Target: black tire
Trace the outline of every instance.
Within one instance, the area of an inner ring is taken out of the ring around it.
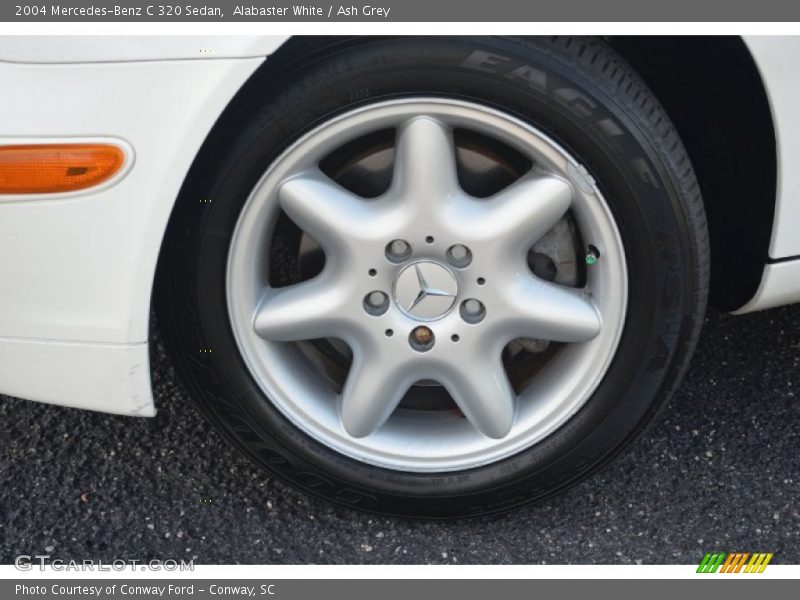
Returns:
[[[313,495],[352,508],[393,515],[436,518],[490,514],[549,497],[597,470],[631,440],[677,387],[696,343],[704,311],[708,284],[709,252],[704,209],[691,164],[670,120],[653,95],[622,58],[600,40],[577,38],[517,39],[473,38],[338,39],[300,41],[295,49],[274,57],[233,102],[207,141],[188,178],[175,209],[165,245],[157,283],[160,327],[175,363],[205,413],[226,438],[267,471]],[[499,463],[456,473],[419,474],[385,470],[357,462],[321,445],[290,424],[262,393],[240,357],[226,312],[225,271],[229,240],[243,203],[270,161],[303,133],[332,116],[368,102],[412,94],[441,95],[489,105],[536,125],[578,158],[594,176],[615,217],[628,257],[629,305],[619,349],[602,383],[580,411],[545,441]],[[604,126],[610,116],[621,128],[613,131]]]

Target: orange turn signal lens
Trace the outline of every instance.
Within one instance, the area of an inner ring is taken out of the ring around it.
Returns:
[[[112,178],[122,167],[125,161],[125,153],[119,146],[108,144],[33,144],[0,146],[0,194],[42,194],[77,191],[96,186]]]

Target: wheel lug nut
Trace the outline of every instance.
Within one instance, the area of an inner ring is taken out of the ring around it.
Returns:
[[[422,326],[417,326],[412,332],[416,341],[422,344],[427,344],[433,337],[433,333],[428,327]]]
[[[395,255],[401,255],[405,254],[408,250],[409,244],[403,240],[394,240],[390,246],[390,251]]]
[[[435,337],[432,330],[426,326],[416,326],[411,332],[409,336],[409,342],[412,348],[418,351],[423,352],[428,350],[433,347],[435,341]]]
[[[486,313],[484,305],[478,299],[471,298],[462,302],[460,309],[461,318],[468,323],[474,324],[482,321]]]
[[[364,307],[367,313],[374,316],[379,316],[387,311],[389,304],[389,298],[384,292],[376,290],[367,294],[364,299]]]
[[[475,299],[469,299],[464,302],[464,309],[466,313],[474,315],[479,313],[482,309],[482,305],[481,302]]]
[[[381,305],[385,302],[387,298],[386,294],[380,291],[372,291],[368,296],[368,303],[372,306],[376,307]]]
[[[463,268],[469,265],[472,260],[472,254],[468,247],[461,244],[457,244],[452,246],[448,249],[446,254],[448,262],[453,266],[457,268]]]
[[[411,246],[404,240],[400,239],[396,239],[387,244],[386,255],[389,260],[396,263],[402,262],[404,260],[411,254]]]

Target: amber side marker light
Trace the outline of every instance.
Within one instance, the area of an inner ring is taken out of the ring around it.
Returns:
[[[125,153],[119,146],[108,144],[34,144],[0,146],[0,194],[8,195],[25,194],[46,194],[78,191],[93,187],[106,182],[119,172],[125,162]]]

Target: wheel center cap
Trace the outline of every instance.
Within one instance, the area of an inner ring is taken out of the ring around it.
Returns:
[[[431,321],[443,317],[455,304],[458,293],[458,286],[456,278],[450,270],[440,263],[428,260],[421,260],[413,263],[404,268],[397,276],[394,283],[394,299],[396,304],[402,312],[413,319],[421,321]]]

